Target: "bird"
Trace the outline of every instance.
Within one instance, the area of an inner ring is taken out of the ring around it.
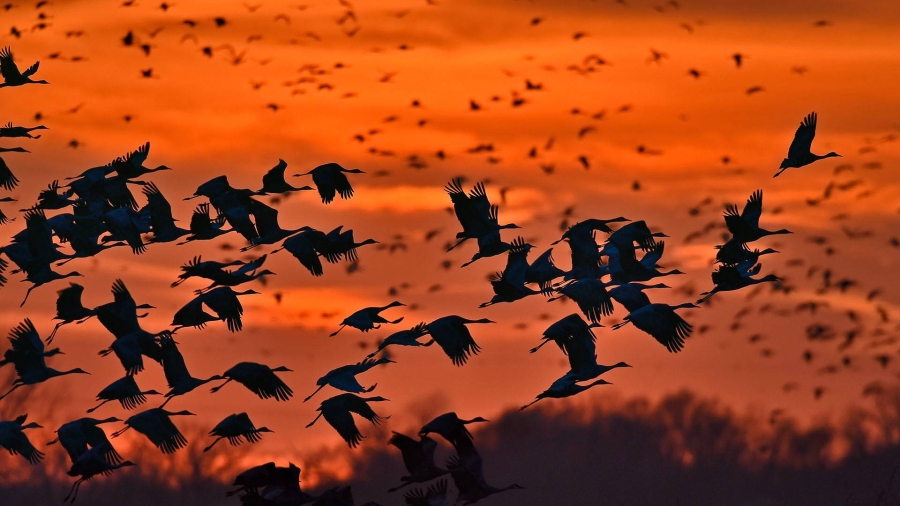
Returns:
[[[182,242],[177,245],[182,245],[188,242],[198,240],[210,240],[224,234],[232,231],[234,229],[223,230],[226,218],[224,214],[220,214],[213,220],[210,214],[210,203],[202,203],[193,211],[190,223],[190,235]]]
[[[662,344],[671,352],[679,352],[683,347],[685,338],[689,337],[694,329],[674,311],[678,309],[697,308],[696,304],[686,303],[674,306],[658,303],[653,303],[641,307],[625,316],[622,322],[612,326],[614,331],[630,323],[645,333],[649,334]]]
[[[20,72],[14,61],[10,48],[8,46],[0,51],[0,74],[3,78],[4,82],[0,84],[0,88],[19,86],[27,84],[51,84],[45,80],[39,80],[37,81],[30,79],[37,71],[39,67],[39,61],[32,65],[23,72]]]
[[[27,436],[23,431],[27,429],[36,428],[42,428],[42,426],[34,422],[26,424],[27,414],[24,414],[11,421],[0,421],[0,448],[7,450],[12,455],[20,455],[32,464],[37,464],[43,459],[44,454],[38,450],[32,445]]]
[[[53,330],[46,340],[47,344],[51,343],[56,333],[61,326],[88,318],[94,314],[94,310],[88,309],[82,305],[81,298],[84,290],[84,286],[74,283],[70,283],[70,286],[57,292],[58,295],[56,303],[57,313],[53,320],[62,320],[57,323]]]
[[[542,342],[534,348],[530,349],[530,353],[535,353],[546,344],[552,341],[556,343],[563,352],[567,353],[565,345],[570,339],[582,340],[587,339],[593,341],[597,340],[592,328],[604,327],[598,323],[594,323],[588,324],[578,313],[573,313],[551,324],[542,334]]]
[[[259,235],[250,239],[250,245],[241,249],[242,253],[259,245],[277,243],[304,229],[303,227],[295,229],[282,229],[278,222],[278,211],[275,209],[255,201],[251,201],[250,211],[255,220],[255,225]]]
[[[188,393],[209,382],[225,379],[222,375],[215,375],[202,379],[191,376],[187,368],[182,355],[178,349],[171,333],[166,332],[158,338],[162,354],[162,362],[164,373],[170,389],[165,395],[166,399],[160,407],[164,407],[172,398]]]
[[[262,427],[256,428],[246,413],[233,414],[228,416],[220,422],[210,431],[209,435],[217,438],[202,451],[207,452],[214,447],[217,442],[226,437],[231,445],[236,446],[242,443],[244,438],[250,443],[255,443],[261,440],[261,432],[275,432],[266,427]]]
[[[356,413],[376,425],[391,417],[382,417],[375,413],[367,403],[372,402],[389,401],[382,396],[370,397],[361,397],[348,393],[337,395],[322,402],[318,409],[319,413],[313,421],[306,425],[307,429],[315,424],[320,417],[324,416],[326,422],[333,427],[352,449],[358,446],[364,437],[356,426],[351,413]]]
[[[842,156],[834,152],[829,152],[824,155],[816,155],[811,152],[811,145],[816,133],[817,121],[817,113],[811,112],[803,120],[795,133],[794,138],[789,148],[787,157],[782,161],[778,171],[773,177],[777,177],[789,168],[799,168],[810,164],[818,160],[831,157],[838,157]]]
[[[12,388],[0,397],[1,400],[20,387],[27,385],[34,385],[55,377],[73,374],[90,374],[80,368],[76,368],[66,371],[61,371],[47,367],[45,361],[44,344],[30,319],[26,319],[10,331],[8,338],[13,348],[4,354],[6,360],[10,360],[9,351],[13,351],[14,357],[12,361],[16,369],[17,377]]]
[[[599,323],[601,316],[607,316],[612,314],[613,310],[612,298],[606,289],[606,285],[600,280],[592,278],[583,278],[566,283],[554,289],[561,296],[549,298],[548,301],[554,301],[564,296],[573,300],[589,320],[594,323]]]
[[[281,247],[271,251],[274,254],[284,249],[292,254],[313,276],[320,276],[324,273],[322,264],[319,258],[320,254],[316,247],[322,248],[327,242],[326,234],[322,232],[308,227],[304,227],[307,229],[284,240]]]
[[[211,389],[213,394],[230,382],[235,381],[241,384],[262,399],[273,398],[277,401],[286,401],[293,396],[293,391],[274,373],[279,372],[292,372],[289,368],[282,366],[271,368],[263,364],[251,362],[241,362],[221,374],[225,382]]]
[[[187,440],[171,420],[171,416],[196,416],[195,414],[185,410],[177,412],[170,412],[160,408],[152,408],[135,415],[125,420],[126,427],[112,434],[113,438],[119,437],[129,429],[133,429],[147,437],[151,442],[165,454],[170,454],[187,445]]]
[[[97,419],[84,417],[68,422],[55,431],[57,437],[46,444],[50,445],[60,443],[73,463],[91,448],[103,446],[103,457],[111,463],[117,463],[122,461],[122,457],[117,453],[110,443],[104,431],[98,426],[106,423],[121,422],[120,418],[112,417],[104,419]]]
[[[199,277],[213,280],[217,277],[229,267],[249,265],[248,263],[239,260],[235,260],[230,262],[206,261],[202,260],[202,256],[196,256],[179,268],[182,272],[178,275],[178,279],[170,285],[173,288],[179,285],[191,277]]]
[[[393,320],[388,320],[381,316],[380,312],[384,311],[390,308],[404,306],[406,305],[398,301],[394,301],[384,306],[378,307],[367,307],[359,310],[353,313],[342,321],[338,330],[332,333],[329,337],[333,337],[339,333],[344,327],[349,326],[357,329],[363,332],[368,332],[369,330],[381,328],[381,324],[396,324],[402,321],[403,317]]]
[[[745,243],[754,241],[769,235],[784,234],[791,234],[790,230],[784,229],[770,231],[759,227],[759,220],[762,214],[763,194],[761,189],[755,191],[747,201],[742,212],[739,214],[736,205],[729,205],[726,210],[724,217],[726,226],[733,236],[733,240],[738,242]]]
[[[203,311],[199,304],[203,304],[216,314],[216,318],[226,322],[229,331],[234,332],[242,330],[242,322],[243,308],[238,297],[243,295],[260,294],[254,290],[246,290],[242,292],[236,292],[228,286],[223,286],[205,292],[198,295],[191,301],[177,312],[173,318],[173,332],[187,326],[201,327],[213,317]],[[206,316],[198,320],[192,318],[198,315],[198,309]]]
[[[13,126],[12,122],[10,122],[5,126],[0,126],[0,137],[7,137],[11,138],[22,137],[26,137],[32,139],[39,139],[41,135],[32,136],[31,132],[35,130],[47,130],[48,128],[42,124],[34,127],[30,127]]]
[[[250,262],[233,262],[229,265],[240,265],[236,270],[226,270],[222,268],[216,269],[210,269],[200,275],[213,281],[210,285],[194,292],[200,294],[207,292],[219,286],[227,286],[231,287],[240,285],[255,280],[260,279],[268,275],[275,275],[275,273],[267,269],[258,270],[266,261],[268,255],[264,255]]]
[[[348,179],[344,174],[349,173],[361,174],[365,172],[358,169],[347,169],[336,163],[332,162],[318,166],[308,172],[300,174],[295,174],[294,177],[306,175],[312,175],[315,186],[324,204],[328,204],[332,202],[337,192],[343,199],[350,199],[353,195],[353,189]]]
[[[287,167],[287,163],[283,159],[279,159],[279,163],[264,175],[262,181],[262,188],[256,192],[262,194],[285,194],[296,191],[312,190],[311,186],[295,187],[289,184],[285,180],[285,171]]]
[[[113,171],[120,177],[126,180],[135,179],[154,172],[172,170],[171,168],[164,165],[160,165],[154,168],[143,167],[143,164],[149,155],[150,143],[147,142],[137,149],[123,156],[118,157],[114,161],[110,162],[107,167]]]
[[[448,504],[447,499],[447,480],[443,479],[432,484],[424,491],[418,488],[412,489],[404,495],[404,500],[407,506],[444,506]]]
[[[778,282],[782,280],[774,274],[770,274],[760,278],[752,278],[752,276],[758,274],[761,269],[761,264],[757,264],[749,268],[745,264],[734,266],[720,266],[712,275],[714,286],[710,291],[700,293],[705,296],[698,300],[696,304],[700,304],[706,301],[716,293],[726,291],[733,291],[753,285],[766,282]]]
[[[356,380],[355,376],[363,373],[377,366],[396,362],[384,356],[379,359],[375,360],[367,358],[356,364],[342,366],[330,371],[316,381],[319,387],[302,402],[306,402],[327,385],[351,393],[369,393],[378,385],[374,384],[370,387],[364,387]]]
[[[631,312],[636,310],[651,303],[647,295],[643,291],[648,289],[663,288],[672,288],[662,283],[651,285],[629,282],[614,287],[609,290],[610,297],[616,302],[623,306],[627,311]]]
[[[476,320],[471,320],[455,315],[450,315],[435,320],[425,325],[428,332],[456,366],[463,366],[471,355],[477,355],[481,348],[477,344],[466,326],[468,324],[482,324],[495,323],[494,321],[484,318]]]
[[[454,412],[449,412],[438,416],[422,426],[418,433],[421,438],[431,433],[435,433],[439,435],[456,447],[473,442],[473,436],[466,426],[473,423],[484,423],[490,421],[479,416],[471,419],[462,419]]]
[[[152,390],[143,391],[139,388],[133,375],[127,375],[110,384],[97,394],[96,400],[101,401],[100,404],[87,410],[87,413],[91,413],[108,402],[113,401],[118,401],[123,409],[130,410],[146,402],[146,395],[164,395],[156,390]]]
[[[144,186],[142,192],[148,199],[149,218],[150,228],[152,235],[151,243],[175,242],[193,231],[178,227],[173,216],[171,206],[155,184],[151,182]]]
[[[726,266],[735,266],[742,264],[754,265],[758,262],[760,257],[767,254],[780,253],[777,250],[770,248],[750,250],[745,243],[735,240],[729,240],[723,245],[717,246],[716,262]]]
[[[104,444],[93,447],[75,460],[67,474],[71,476],[79,476],[69,493],[64,499],[64,503],[70,500],[72,504],[76,500],[78,491],[80,486],[84,481],[88,481],[98,474],[106,475],[117,469],[137,465],[130,461],[125,461],[114,463],[108,460],[107,456],[116,451],[112,449],[110,442]]]
[[[394,446],[401,451],[404,464],[409,474],[400,478],[403,484],[388,490],[388,492],[393,492],[415,483],[425,483],[448,473],[448,471],[437,466],[434,461],[437,442],[426,436],[420,436],[419,441],[400,433],[394,431],[392,436],[387,443]]]
[[[0,157],[0,186],[9,191],[14,189],[18,185],[19,181],[4,160]],[[7,152],[12,150],[0,148],[0,152]],[[23,148],[17,148],[22,152],[26,152]]]
[[[454,207],[454,212],[463,230],[457,233],[456,238],[460,240],[446,251],[450,251],[469,239],[484,240],[481,238],[492,237],[495,233],[499,242],[499,231],[503,229],[515,229],[520,227],[513,223],[500,225],[497,218],[497,207],[491,205],[486,193],[484,182],[478,182],[467,196],[462,187],[462,178],[455,178],[445,185],[444,190],[450,197]]]
[[[530,403],[521,407],[520,410],[524,410],[539,401],[546,398],[563,398],[573,396],[586,390],[594,386],[599,385],[612,384],[602,379],[601,379],[585,385],[577,385],[575,376],[571,374],[567,374],[558,379],[546,390],[537,395],[536,399]]]
[[[375,351],[369,354],[366,358],[372,358],[390,345],[411,346],[417,347],[420,346],[430,346],[435,343],[433,338],[424,343],[419,341],[420,338],[428,335],[427,325],[423,322],[410,329],[403,330],[393,333],[381,341],[378,345]]]
[[[458,456],[451,456],[446,463],[452,478],[458,490],[457,502],[460,506],[472,504],[491,495],[514,489],[525,489],[522,486],[514,483],[502,488],[498,488],[490,485],[484,479],[482,468],[482,458],[476,454],[464,461]]]

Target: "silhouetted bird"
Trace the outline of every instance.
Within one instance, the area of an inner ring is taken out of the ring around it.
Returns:
[[[12,122],[10,122],[5,126],[0,126],[0,137],[10,137],[8,138],[26,137],[32,139],[38,139],[42,136],[40,135],[33,136],[30,132],[36,130],[44,130],[48,129],[46,126],[42,125],[31,127],[13,126]]]
[[[160,407],[164,407],[170,400],[176,396],[184,395],[205,384],[214,381],[226,379],[216,374],[205,379],[195,378],[189,372],[187,368],[182,355],[179,351],[171,333],[165,333],[159,337],[159,342],[162,353],[162,363],[166,379],[171,390],[165,394],[166,399]]]
[[[613,310],[612,300],[603,282],[597,279],[589,278],[583,278],[568,283],[555,288],[556,292],[575,301],[579,308],[583,313],[591,322],[597,323],[601,320],[601,315],[606,316],[612,314]],[[553,301],[561,297],[548,298],[548,301]]]
[[[437,448],[437,442],[426,436],[421,436],[419,441],[394,431],[388,443],[398,448],[401,452],[404,464],[410,475],[400,477],[403,484],[388,490],[389,493],[398,490],[415,483],[425,483],[446,474],[447,470],[439,468],[434,462],[435,452]]]
[[[377,366],[395,362],[384,356],[377,360],[366,359],[356,364],[342,366],[330,371],[317,380],[318,388],[303,401],[308,401],[326,385],[330,385],[334,388],[352,393],[367,393],[372,391],[377,385],[376,383],[369,387],[363,387],[356,378],[356,375],[361,374]]]
[[[96,400],[101,401],[100,404],[87,410],[87,413],[91,413],[108,402],[113,401],[118,401],[123,409],[130,410],[142,404],[146,401],[146,395],[164,395],[156,390],[141,391],[132,375],[127,375],[110,384],[97,394]]]
[[[75,502],[80,485],[85,481],[88,481],[98,474],[106,475],[117,469],[136,465],[130,461],[126,461],[115,463],[111,462],[107,459],[107,455],[111,452],[111,444],[107,442],[101,445],[92,448],[83,454],[74,462],[67,474],[71,476],[78,476],[80,477],[74,484],[68,495],[64,498],[64,502],[71,500],[71,504]]]
[[[448,412],[436,417],[422,427],[418,433],[421,438],[431,433],[435,433],[441,436],[455,447],[466,444],[470,444],[473,440],[473,436],[466,426],[473,423],[487,422],[489,421],[479,416],[468,420],[459,418],[455,412]]]
[[[251,362],[241,362],[224,372],[221,376],[227,380],[222,384],[211,389],[213,394],[233,380],[241,384],[262,399],[273,398],[277,401],[286,401],[293,396],[293,392],[274,372],[292,372],[289,368],[283,366],[272,368],[262,364]]]
[[[520,489],[525,488],[515,483],[502,488],[498,488],[490,485],[484,480],[481,457],[476,454],[471,458],[464,460],[457,456],[452,456],[447,462],[447,466],[450,471],[452,479],[458,490],[457,501],[460,505],[472,504],[484,498],[507,490]]]
[[[724,291],[731,291],[738,290],[745,287],[765,282],[777,282],[781,280],[772,273],[761,278],[751,278],[760,272],[761,268],[761,263],[751,268],[744,268],[747,266],[743,264],[736,266],[720,266],[712,275],[714,286],[710,291],[700,293],[705,296],[697,301],[698,304],[705,302],[716,293]]]
[[[346,325],[357,329],[363,332],[368,332],[369,330],[381,328],[381,324],[396,324],[402,321],[403,317],[393,320],[388,320],[381,316],[380,312],[384,311],[390,308],[406,306],[398,301],[394,301],[385,306],[377,307],[367,307],[355,312],[343,320],[339,329],[331,334],[330,337],[337,335]]]
[[[728,229],[733,235],[733,240],[745,243],[754,241],[764,236],[779,234],[788,234],[793,233],[788,230],[784,229],[773,231],[766,230],[759,227],[759,222],[762,212],[762,201],[763,197],[762,190],[757,190],[750,197],[744,207],[743,211],[739,214],[735,205],[729,205],[726,210],[725,215],[725,222]]]
[[[50,84],[44,80],[35,81],[30,78],[36,73],[39,67],[39,61],[32,65],[23,72],[19,71],[9,47],[6,47],[0,51],[0,74],[3,78],[4,82],[0,84],[0,88],[5,87],[21,86],[27,84]]]
[[[171,420],[170,416],[181,416],[186,415],[195,416],[195,414],[188,411],[170,412],[160,408],[152,408],[135,415],[125,420],[126,427],[112,434],[112,438],[118,437],[129,429],[133,429],[147,437],[151,442],[165,454],[173,453],[187,445],[187,441]]]
[[[28,414],[24,414],[11,421],[0,421],[0,448],[7,450],[12,455],[20,455],[32,464],[37,464],[45,455],[35,448],[31,443],[26,435],[23,431],[27,429],[36,428],[43,428],[38,423],[32,422],[25,424]]]
[[[306,173],[300,174],[295,174],[294,177],[298,177],[304,175],[312,175],[314,183],[323,203],[327,204],[333,201],[336,193],[340,195],[342,199],[350,199],[353,195],[353,188],[344,173],[353,173],[360,174],[365,172],[358,169],[346,169],[336,163],[328,163],[319,166]]]
[[[818,160],[830,157],[839,157],[842,156],[832,151],[824,155],[816,155],[811,152],[811,144],[816,134],[817,120],[816,112],[812,112],[802,121],[796,132],[793,140],[789,148],[788,155],[782,162],[777,173],[772,177],[776,177],[789,168],[799,168],[810,164]]]
[[[79,284],[71,283],[70,286],[57,292],[58,295],[56,303],[57,315],[52,319],[61,321],[57,323],[53,330],[46,340],[47,344],[51,343],[56,333],[61,326],[74,322],[86,319],[94,315],[96,311],[84,307],[81,301],[81,297],[85,288]]]
[[[368,404],[368,402],[388,401],[388,399],[379,396],[366,398],[347,393],[338,395],[323,401],[318,409],[319,413],[313,421],[305,427],[310,428],[322,416],[339,434],[348,444],[351,448],[355,448],[365,436],[361,434],[356,426],[351,413],[356,413],[376,425],[389,418],[377,415]]]
[[[366,357],[372,358],[387,347],[391,345],[410,346],[418,347],[419,346],[431,346],[434,342],[433,338],[427,342],[423,343],[417,340],[429,334],[424,322],[410,329],[398,331],[390,335],[380,342],[375,350]]]
[[[311,186],[295,187],[289,184],[285,180],[285,171],[288,165],[285,161],[280,159],[278,164],[267,172],[263,177],[262,182],[262,188],[256,193],[263,194],[270,194],[275,193],[282,194],[295,191],[312,190]]]
[[[692,326],[677,314],[674,310],[698,307],[692,303],[688,303],[672,306],[666,304],[654,303],[639,308],[625,316],[622,322],[613,326],[612,329],[618,329],[630,323],[645,333],[649,334],[662,344],[671,352],[679,352],[683,347],[685,338],[689,337],[693,330]]]
[[[481,348],[477,344],[466,326],[468,324],[477,324],[496,323],[488,319],[469,320],[455,315],[450,315],[435,320],[427,324],[426,328],[432,337],[456,366],[463,366],[471,355],[477,355]]]
[[[213,448],[214,444],[226,437],[231,445],[236,446],[242,443],[244,438],[250,443],[255,443],[261,440],[261,433],[268,432],[275,432],[265,427],[256,428],[246,413],[240,413],[227,416],[210,431],[209,435],[217,438],[207,447],[202,451],[206,452]]]
[[[66,452],[73,463],[91,448],[102,446],[101,453],[105,459],[111,463],[117,463],[122,461],[122,457],[117,453],[110,443],[103,429],[98,426],[102,424],[123,421],[119,418],[111,417],[103,420],[85,417],[68,422],[55,431],[57,438],[47,443],[49,445],[59,442]]]
[[[612,384],[602,379],[601,379],[585,385],[577,385],[575,375],[567,374],[553,382],[548,389],[538,395],[534,401],[521,407],[520,410],[523,410],[543,399],[548,398],[563,398],[573,396],[597,385]]]
[[[38,384],[55,377],[76,373],[90,374],[80,368],[73,369],[66,371],[59,371],[46,366],[45,360],[44,344],[30,319],[26,319],[21,323],[12,329],[8,338],[12,346],[12,361],[9,353],[4,353],[5,359],[12,362],[16,370],[18,376],[11,389],[0,397],[1,400],[21,386]]]

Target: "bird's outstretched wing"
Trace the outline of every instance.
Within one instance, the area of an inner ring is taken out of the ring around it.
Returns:
[[[804,118],[797,130],[788,152],[788,158],[792,160],[798,160],[803,158],[810,153],[811,145],[816,133],[817,117],[816,113],[812,112]]]

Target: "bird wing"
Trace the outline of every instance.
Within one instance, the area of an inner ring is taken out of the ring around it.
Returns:
[[[309,236],[309,232],[303,232],[284,241],[283,246],[288,251],[306,268],[315,276],[321,276],[323,272],[322,264],[318,254]]]
[[[590,339],[590,336],[584,336],[580,337],[574,336],[563,342],[568,358],[569,363],[572,371],[576,372],[588,369],[594,366],[597,362],[596,347],[594,341]]]
[[[438,325],[428,324],[429,332],[441,348],[451,359],[455,365],[460,366],[465,364],[470,355],[476,354],[480,351],[480,347],[476,344],[469,331],[465,325],[461,323],[453,323],[449,325],[445,323]]]
[[[149,184],[145,185],[142,191],[147,198],[150,211],[150,222],[152,230],[156,233],[160,233],[164,230],[171,228],[174,224],[174,220],[171,205],[152,181]]]
[[[323,415],[325,419],[351,447],[356,447],[364,437],[360,432],[356,426],[350,411],[343,409],[322,409]]]
[[[664,250],[664,241],[654,242],[654,243],[644,255],[640,261],[643,266],[648,269],[654,269],[657,267],[657,263],[662,257]]]
[[[143,370],[143,363],[140,345],[135,336],[118,338],[111,344],[111,348],[126,371],[126,374],[133,375]]]
[[[636,315],[628,319],[639,329],[651,335],[671,352],[679,352],[683,347],[685,338],[689,336],[693,327],[667,306],[656,304],[652,304],[642,309],[640,316]]]
[[[0,75],[7,81],[11,81],[19,78],[21,74],[16,65],[9,47],[0,50]]]
[[[162,336],[159,340],[163,358],[162,363],[166,379],[170,388],[175,388],[176,385],[183,380],[191,377],[181,353],[178,349],[174,339],[169,336]]]
[[[253,215],[257,230],[260,236],[265,237],[270,234],[277,233],[280,228],[278,222],[278,211],[271,207],[255,200],[251,200],[250,213]]]
[[[763,195],[761,189],[757,189],[750,197],[744,207],[741,217],[743,220],[754,228],[758,228],[758,224],[762,213],[762,201]]]
[[[81,299],[84,289],[85,288],[81,285],[73,283],[70,286],[58,292],[58,297],[56,303],[57,315],[61,317],[72,312],[78,312],[85,309],[81,301]]]
[[[811,153],[811,144],[816,134],[817,116],[814,111],[804,118],[797,130],[788,152],[788,159],[795,160],[802,160]]]
[[[39,66],[40,62],[38,61],[31,66],[25,70],[22,74],[23,77],[27,78],[36,73],[39,68]]]
[[[335,388],[348,392],[360,393],[365,391],[365,388],[362,386],[351,372],[347,371],[348,372],[341,373],[328,378],[328,383]]]
[[[350,199],[353,195],[353,189],[348,179],[344,173],[336,170],[333,174],[334,186],[337,191],[343,199]]]
[[[268,171],[262,178],[263,188],[272,187],[278,187],[285,186],[286,182],[284,176],[287,164],[284,160],[279,160],[278,165]]]
[[[28,439],[24,432],[20,430],[11,430],[7,432],[8,438],[5,445],[7,450],[13,455],[20,454],[32,464],[37,464],[43,458],[44,454],[35,448]]]
[[[369,405],[366,401],[361,398],[352,395],[348,397],[347,409],[351,412],[355,413],[363,417],[372,423],[376,425],[382,422],[385,418],[378,415]]]

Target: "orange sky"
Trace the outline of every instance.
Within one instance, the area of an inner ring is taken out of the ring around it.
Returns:
[[[127,9],[110,0],[55,1],[39,10],[22,2],[0,14],[0,31],[14,25],[22,36],[0,35],[0,44],[11,46],[21,69],[41,59],[39,75],[53,84],[0,90],[0,122],[51,128],[38,140],[2,140],[3,147],[24,146],[33,153],[2,155],[22,182],[10,195],[20,202],[1,205],[7,215],[29,204],[48,183],[102,164],[150,140],[149,166],[164,164],[175,169],[152,176],[185,224],[194,203],[180,200],[209,178],[226,173],[234,186],[258,188],[262,174],[283,157],[293,174],[332,160],[368,173],[352,177],[356,196],[324,207],[313,194],[294,195],[279,205],[282,226],[352,227],[358,237],[405,243],[405,252],[361,248],[361,269],[349,275],[341,263],[316,279],[283,253],[265,265],[278,274],[254,298],[246,298],[244,332],[231,335],[222,324],[178,333],[180,347],[194,376],[216,375],[242,359],[289,366],[296,371],[283,377],[297,394],[288,404],[261,401],[236,385],[212,396],[202,388],[169,404],[201,414],[196,423],[210,427],[232,412],[248,411],[256,423],[275,429],[251,454],[260,460],[285,457],[299,461],[323,445],[343,444],[324,422],[303,430],[331,389],[302,404],[326,370],[363,358],[360,342],[372,343],[399,327],[363,334],[351,329],[328,339],[342,317],[359,308],[400,300],[413,307],[391,310],[411,325],[448,314],[497,320],[496,325],[472,327],[483,353],[458,369],[436,348],[396,350],[397,363],[371,371],[360,380],[393,401],[378,406],[396,430],[412,429],[425,416],[445,410],[488,417],[530,400],[567,369],[556,349],[529,354],[547,324],[576,310],[574,304],[531,299],[483,310],[476,306],[492,297],[486,275],[503,268],[503,259],[487,259],[461,270],[475,245],[444,254],[443,244],[459,229],[441,187],[454,176],[486,181],[493,202],[507,188],[500,221],[514,221],[540,254],[558,236],[563,209],[574,205],[574,218],[628,216],[669,234],[663,265],[690,273],[666,283],[707,290],[718,230],[684,245],[687,235],[720,218],[723,203],[741,203],[758,187],[765,193],[765,228],[790,228],[795,234],[758,243],[783,252],[762,262],[796,289],[788,295],[765,289],[750,301],[747,292],[719,295],[708,308],[685,312],[695,329],[708,324],[675,356],[633,328],[597,332],[600,362],[628,361],[634,368],[608,374],[613,385],[581,395],[583,403],[614,389],[617,395],[654,397],[684,387],[759,411],[781,408],[805,421],[842,412],[871,381],[897,382],[896,360],[883,370],[872,357],[884,353],[896,357],[897,344],[871,345],[898,336],[898,249],[888,243],[897,234],[900,188],[896,174],[900,67],[900,12],[890,0],[848,4],[837,2],[680,2],[680,7],[639,1],[437,1],[352,2],[355,21],[338,22],[349,9],[336,2],[265,2],[253,13],[236,1],[179,2],[165,13],[147,0]],[[111,281],[122,277],[138,300],[158,306],[142,324],[150,331],[162,330],[201,282],[170,288],[181,264],[198,254],[221,260],[235,255],[216,246],[242,246],[234,237],[192,246],[156,245],[139,257],[115,250],[69,264],[84,274],[86,306],[108,302]],[[63,388],[69,398],[55,410],[60,419],[79,417],[100,389],[122,374],[116,359],[95,355],[112,340],[96,322],[62,328],[56,339],[66,353],[49,361],[54,368],[84,367],[93,374],[32,387],[40,395]],[[49,334],[59,282],[38,289],[22,311],[17,309],[27,287],[14,276],[0,292],[0,328],[11,328],[27,316]],[[820,116],[813,152],[836,151],[844,155],[771,179],[801,118],[814,109]],[[841,332],[858,327],[865,330],[853,347],[838,352],[838,341],[811,343],[803,330],[818,320]],[[817,294],[821,277],[805,277],[812,264],[860,282],[845,294]],[[863,184],[812,207],[828,183],[856,180]],[[137,378],[143,388],[165,387],[160,368],[151,366]],[[568,69],[593,53],[608,63],[584,75]],[[675,304],[696,298],[683,290],[651,293],[653,300]],[[831,304],[814,316],[792,310],[810,298]],[[226,48],[204,57],[200,48],[228,45],[246,56],[233,66]],[[129,31],[152,48],[149,56],[120,42]],[[826,236],[837,253],[828,256],[808,238]],[[842,229],[873,231],[870,238],[849,241]],[[660,64],[646,63],[651,47],[669,55]],[[687,211],[708,196],[714,200],[695,218]],[[753,309],[733,331],[732,318],[744,306]],[[561,243],[553,257],[567,267],[568,247]],[[24,226],[21,218],[0,231],[9,237]],[[493,144],[492,153],[468,154],[478,144]],[[637,154],[638,145],[663,152],[658,157]],[[748,56],[739,70],[730,58],[735,51]],[[409,167],[411,155],[426,163],[424,170]],[[856,325],[843,314],[850,308],[861,316]],[[810,365],[800,359],[807,348],[816,354]],[[875,306],[885,308],[891,321],[881,322]],[[111,405],[97,414],[127,415]],[[864,297],[876,287],[883,291],[872,303]],[[31,30],[45,12],[48,28]],[[589,157],[590,171],[577,164],[578,156]],[[513,95],[527,99],[523,106],[511,107]],[[150,68],[158,78],[142,79],[140,71]],[[431,229],[441,229],[435,240],[423,240]],[[833,363],[839,374],[816,372]],[[819,401],[811,393],[819,385],[826,390]],[[525,79],[544,88],[526,92]],[[213,26],[216,15],[228,20],[223,28]],[[387,290],[408,283],[395,298]],[[854,168],[833,176],[842,163]],[[470,112],[471,99],[483,107]],[[781,391],[791,381],[798,390]]]

